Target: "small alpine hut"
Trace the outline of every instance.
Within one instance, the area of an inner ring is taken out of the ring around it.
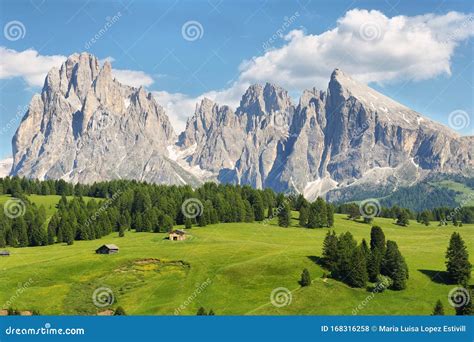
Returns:
[[[1,250],[0,253],[0,257],[6,256],[10,256],[10,252],[6,250]]]
[[[186,238],[186,232],[182,230],[174,230],[169,233],[169,240],[175,241],[179,241],[187,239]]]
[[[119,248],[116,245],[112,244],[106,244],[104,245],[103,245],[96,250],[96,254],[114,254],[119,252]]]

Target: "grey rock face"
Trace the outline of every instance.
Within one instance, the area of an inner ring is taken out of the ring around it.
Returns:
[[[168,184],[196,184],[209,180],[238,184],[247,184],[257,188],[270,187],[278,191],[297,190],[310,199],[322,194],[334,200],[344,195],[344,190],[353,187],[388,187],[395,190],[398,186],[414,184],[430,174],[439,173],[472,175],[474,137],[464,137],[373,90],[337,69],[333,72],[326,92],[313,89],[304,91],[297,105],[293,104],[286,90],[272,84],[254,85],[248,88],[236,110],[204,98],[196,107],[194,115],[188,119],[185,131],[177,138],[163,109],[147,91],[120,84],[113,78],[110,64],[106,62],[101,69],[95,56],[84,53],[72,55],[59,69],[53,68],[48,74],[41,94],[33,96],[28,110],[13,139],[13,161],[12,174],[41,179],[60,179],[84,183],[121,178]]]
[[[430,173],[472,174],[473,137],[464,137],[379,93],[336,69],[333,73],[326,92],[313,89],[304,91],[297,106],[293,106],[286,92],[281,88],[268,84],[263,87],[259,85],[251,86],[244,95],[235,113],[226,107],[226,120],[221,120],[217,104],[203,103],[189,121],[185,132],[181,135],[179,144],[184,147],[197,142],[199,146],[189,158],[190,165],[199,165],[202,169],[218,172],[217,179],[222,182],[249,184],[257,188],[270,187],[279,191],[297,190],[311,199],[335,189],[339,190],[352,184],[382,184],[386,182],[393,186],[413,184]]]
[[[166,147],[175,141],[175,133],[162,107],[142,88],[137,89],[120,84],[112,76],[110,63],[106,62],[100,70],[97,58],[87,53],[71,55],[60,69],[54,68],[48,73],[41,95],[35,95],[24,118],[13,139],[13,152],[14,164],[11,174],[41,179],[63,179],[74,182],[90,183],[95,181],[122,178],[142,180],[161,183],[182,184],[193,179],[166,157],[168,153]]]

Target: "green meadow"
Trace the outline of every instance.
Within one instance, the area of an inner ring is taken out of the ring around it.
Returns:
[[[443,302],[446,314],[455,314],[448,302],[448,292],[456,286],[444,284],[445,254],[452,231],[459,231],[468,247],[471,263],[474,263],[474,225],[439,227],[434,221],[428,228],[411,220],[409,227],[398,227],[392,219],[376,218],[373,223],[382,227],[387,239],[396,241],[408,264],[410,276],[406,290],[372,294],[368,289],[354,289],[338,281],[323,278],[324,269],[318,265],[317,258],[321,256],[323,242],[327,229],[306,229],[298,227],[295,212],[291,228],[279,228],[274,221],[263,223],[234,223],[211,225],[201,228],[197,227],[187,230],[188,238],[184,241],[169,241],[166,234],[126,232],[123,238],[114,233],[99,240],[89,241],[75,241],[73,245],[58,244],[43,247],[9,248],[12,256],[0,258],[0,309],[10,306],[22,310],[38,310],[41,314],[68,315],[89,315],[121,305],[129,315],[194,315],[201,306],[207,310],[211,309],[218,315],[351,315],[356,307],[358,315],[430,315],[438,298]],[[370,240],[370,225],[347,220],[345,215],[335,215],[335,230],[338,234],[349,230],[359,242],[363,239]],[[100,288],[111,289],[115,302],[109,307],[97,307],[93,301],[93,294],[108,291]],[[46,207],[50,215],[54,212],[59,196],[30,196],[31,200]],[[107,242],[119,246],[120,252],[114,255],[97,255],[94,250]],[[298,283],[303,268],[310,270],[313,284],[302,289]],[[271,304],[271,292],[278,288],[287,288],[292,294],[284,293],[276,300],[283,306]],[[6,200],[7,196],[1,196],[0,204]]]

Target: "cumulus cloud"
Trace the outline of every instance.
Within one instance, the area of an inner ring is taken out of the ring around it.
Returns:
[[[47,73],[52,67],[61,65],[66,59],[66,57],[59,55],[43,56],[33,49],[28,49],[20,52],[0,46],[0,79],[9,79],[17,77],[22,77],[27,82],[29,86],[42,86],[44,83],[45,77]]]
[[[324,89],[331,71],[337,67],[366,83],[373,82],[381,83],[402,80],[425,80],[442,74],[451,75],[450,62],[457,44],[474,35],[474,16],[453,12],[442,15],[428,14],[414,17],[400,16],[389,18],[379,11],[371,11],[355,9],[348,12],[338,20],[335,28],[317,35],[305,34],[300,30],[294,30],[285,36],[287,43],[283,46],[244,62],[240,66],[240,81],[253,82],[271,81],[289,89],[302,89],[316,86]]]
[[[135,87],[143,86],[147,87],[153,84],[154,82],[153,78],[144,72],[143,71],[125,70],[116,69],[112,69],[112,74],[120,83]]]
[[[39,87],[43,86],[45,78],[49,70],[53,67],[59,67],[68,57],[60,55],[40,55],[35,49],[28,49],[20,52],[12,49],[8,49],[4,47],[0,47],[0,79],[9,79],[17,77],[23,78],[28,85],[34,87]],[[152,77],[142,71],[127,70],[113,69],[112,71],[115,78],[122,83],[128,85],[136,87],[143,86],[150,86],[154,82]],[[114,60],[111,56],[100,60],[101,64],[105,61],[113,62]]]

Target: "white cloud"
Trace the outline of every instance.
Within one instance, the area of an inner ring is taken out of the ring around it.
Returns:
[[[240,83],[235,83],[229,88],[222,90],[210,91],[196,97],[189,96],[182,93],[171,93],[164,91],[155,91],[153,94],[158,103],[164,106],[171,123],[177,132],[180,132],[184,130],[187,119],[194,113],[196,106],[205,97],[219,104],[225,104],[235,109],[238,107],[240,98],[250,84],[238,82]]]
[[[39,54],[36,50],[28,49],[20,52],[0,46],[0,79],[9,79],[17,77],[22,77],[29,86],[38,87],[42,87],[46,76],[49,70],[53,67],[59,67],[68,57],[60,55],[47,56]],[[150,86],[154,82],[152,77],[141,71],[128,70],[112,69],[113,75],[119,81],[124,84],[136,87],[143,86]],[[105,61],[113,62],[114,60],[111,56],[100,60],[101,65]]]
[[[117,80],[123,84],[135,87],[139,87],[142,86],[147,87],[153,84],[154,82],[153,78],[144,72],[143,71],[125,70],[116,69],[112,69],[112,73]]]
[[[27,82],[29,86],[34,86],[39,87],[43,85],[47,73],[52,67],[62,65],[60,64],[66,60],[66,57],[60,55],[44,56],[40,55],[36,50],[30,49],[20,52],[0,46],[0,79],[10,79],[16,77],[22,77]]]
[[[443,15],[429,14],[411,17],[405,16],[387,17],[382,12],[355,9],[349,11],[338,20],[335,28],[318,34],[306,34],[299,30],[291,31],[284,37],[286,41],[284,45],[242,62],[239,67],[240,77],[227,89],[210,91],[195,97],[180,93],[169,93],[165,91],[155,91],[154,95],[160,104],[164,106],[176,130],[180,131],[184,128],[186,119],[194,112],[195,106],[204,96],[219,103],[237,107],[240,99],[246,88],[253,83],[272,82],[285,88],[292,94],[299,93],[304,89],[315,87],[325,90],[331,73],[337,66],[355,78],[367,83],[374,82],[382,83],[401,81],[414,81],[428,79],[441,75],[451,75],[451,60],[458,45],[474,35],[474,16],[456,12],[450,12]],[[30,85],[41,86],[48,70],[53,66],[59,66],[65,58],[64,56],[41,56],[34,50],[19,52],[0,47],[0,78],[23,77]],[[141,71],[113,69],[113,73],[120,82],[134,86],[151,86],[154,78]],[[103,60],[113,61],[113,57],[108,57]]]
[[[442,15],[429,14],[415,17],[399,16],[388,18],[382,12],[353,9],[338,20],[336,28],[324,32],[318,35],[305,35],[301,30],[294,30],[284,37],[288,41],[283,47],[268,51],[264,55],[255,57],[251,60],[243,62],[240,67],[240,80],[252,83],[266,81],[274,82],[290,90],[296,89],[300,90],[315,86],[324,89],[331,71],[338,67],[357,79],[366,82],[385,82],[403,80],[419,80],[428,79],[442,74],[451,75],[450,62],[456,46],[462,41],[474,35],[474,16],[453,12]]]

